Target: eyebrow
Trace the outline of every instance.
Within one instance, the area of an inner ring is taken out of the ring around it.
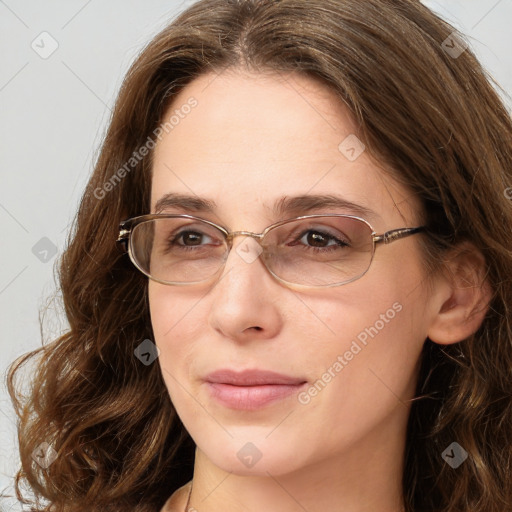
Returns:
[[[348,213],[363,217],[369,221],[381,216],[369,208],[349,201],[339,196],[328,194],[313,194],[315,195],[306,194],[291,197],[287,196],[282,197],[276,201],[271,211],[274,215],[281,216],[285,214],[290,215],[300,215],[328,209],[341,209]],[[172,209],[176,209],[192,213],[214,213],[217,206],[213,200],[196,196],[177,193],[167,193],[158,200],[155,205],[155,213],[160,213]]]

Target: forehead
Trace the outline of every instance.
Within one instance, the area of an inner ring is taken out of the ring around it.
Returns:
[[[273,74],[257,75],[224,70],[219,76],[213,73],[202,75],[186,86],[174,99],[164,117],[164,122],[173,118],[172,128],[157,142],[153,163],[151,208],[153,212],[165,194],[182,194],[212,200],[216,213],[228,221],[264,215],[266,220],[278,220],[273,215],[280,212],[275,207],[283,202],[283,198],[313,194],[321,196],[335,195],[376,213],[376,218],[401,217],[395,204],[402,203],[400,210],[407,209],[407,191],[382,172],[382,165],[370,158],[358,136],[359,129],[349,111],[333,91],[315,80],[296,74]]]

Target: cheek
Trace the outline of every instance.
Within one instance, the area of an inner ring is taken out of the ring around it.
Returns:
[[[329,328],[330,334],[311,341],[310,346],[305,347],[313,383],[299,399],[305,405],[315,410],[315,415],[305,415],[311,419],[315,416],[326,418],[333,429],[345,428],[341,419],[349,417],[365,418],[370,423],[386,415],[397,406],[402,407],[414,394],[416,383],[417,365],[426,336],[427,328],[425,309],[428,298],[416,272],[402,269],[401,275],[397,272],[376,284],[374,280],[368,279],[369,287],[363,281],[338,292],[322,304],[316,304],[316,310],[322,312],[321,317]],[[312,332],[305,322],[299,329],[303,332]],[[315,311],[315,305],[310,303],[310,309]]]
[[[183,336],[187,336],[188,331],[191,335],[198,324],[196,304],[202,297],[197,293],[177,287],[169,286],[150,281],[148,288],[149,305],[152,325],[155,338],[162,343],[167,343],[177,339],[178,335]]]
[[[174,387],[171,375],[182,380],[186,375],[186,369],[192,359],[195,340],[200,339],[200,329],[203,324],[197,316],[197,310],[195,306],[200,298],[197,294],[193,297],[188,291],[181,291],[158,283],[150,282],[148,290],[151,321],[156,344],[160,351],[159,361],[164,379],[170,388]]]
[[[171,287],[151,282],[148,289],[150,312],[155,342],[160,352],[158,360],[165,385],[172,403],[178,415],[188,431],[200,439],[208,430],[205,424],[209,417],[205,415],[203,408],[198,405],[197,373],[196,369],[197,361],[208,357],[208,350],[209,344],[200,345],[207,323],[205,302],[200,300],[204,295],[199,292],[176,287]]]
[[[411,365],[422,345],[424,338],[423,334],[419,334],[414,320],[416,311],[404,302],[399,293],[394,293],[386,297],[367,299],[363,307],[361,302],[353,302],[339,301],[317,309],[318,315],[303,315],[297,323],[296,333],[302,333],[303,344],[300,348],[315,377],[319,377],[318,372],[325,369],[338,374],[344,373],[351,380],[367,380],[370,369],[383,370],[390,375],[399,373],[404,364]],[[330,379],[326,374],[325,379]]]

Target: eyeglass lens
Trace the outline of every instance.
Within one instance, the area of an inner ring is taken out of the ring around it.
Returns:
[[[322,286],[344,283],[356,279],[366,272],[371,263],[374,247],[371,227],[363,221],[349,217],[323,216],[290,221],[271,229],[260,242],[264,250],[261,256],[270,272],[284,281],[303,285]],[[131,257],[136,266],[148,276],[165,283],[193,283],[207,280],[217,273],[226,261],[229,251],[224,233],[210,224],[197,220],[177,217],[148,220],[134,227],[130,241]]]

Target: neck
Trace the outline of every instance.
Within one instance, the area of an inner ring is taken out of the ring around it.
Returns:
[[[275,465],[269,470],[270,465],[265,465],[263,457],[249,474],[242,475],[214,464],[203,451],[197,448],[192,492],[188,509],[204,512],[240,512],[248,510],[264,510],[268,512],[298,512],[324,510],[342,510],[348,512],[399,512],[403,510],[402,481],[406,421],[402,423],[402,428],[397,428],[396,421],[390,421],[387,427],[381,423],[378,427],[364,437],[349,443],[349,447],[325,458],[316,458],[312,453],[310,465],[279,473],[279,466]],[[308,451],[307,442],[302,449]],[[328,432],[320,434],[328,436]]]

